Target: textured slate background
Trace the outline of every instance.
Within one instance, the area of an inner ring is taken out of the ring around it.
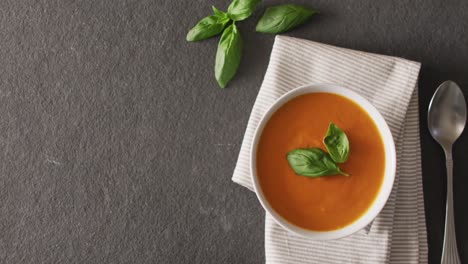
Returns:
[[[244,55],[238,75],[226,90],[219,89],[212,75],[217,39],[190,44],[185,42],[186,31],[210,11],[211,3],[224,10],[229,0],[173,1],[169,0],[101,1],[40,0],[36,1],[0,0],[0,150],[0,263],[260,263],[264,261],[263,231],[264,214],[254,194],[230,181],[249,114],[264,75],[274,36],[254,33],[254,26],[266,6],[289,1],[265,1],[251,19],[239,24],[245,41]],[[442,152],[426,131],[425,113],[430,97],[438,84],[447,79],[456,80],[468,96],[468,19],[468,2],[460,0],[436,1],[334,0],[298,1],[323,12],[307,25],[292,31],[288,35],[355,49],[403,57],[423,63],[420,79],[421,126],[426,206],[431,263],[437,263],[441,252],[444,208],[445,178]],[[468,210],[466,203],[468,180],[468,137],[466,132],[455,147],[455,193],[459,247],[464,261],[468,263]]]

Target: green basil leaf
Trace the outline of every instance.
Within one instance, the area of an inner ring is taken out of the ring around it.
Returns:
[[[290,165],[297,175],[312,177],[317,177],[331,175],[341,175],[348,176],[348,174],[340,170],[340,169],[327,153],[322,150],[318,148],[309,148],[305,149],[296,149],[288,153],[287,158]]]
[[[314,15],[318,13],[317,11],[305,8],[301,6],[292,4],[286,4],[268,8],[257,24],[256,29],[257,32],[277,34],[275,33],[281,33],[290,30],[295,27],[301,25]]]
[[[188,33],[186,37],[186,41],[197,41],[209,38],[214,36],[222,32],[226,25],[230,20],[227,14],[217,9],[213,6],[214,15],[209,16],[204,18],[195,25]]]
[[[239,21],[243,20],[247,18],[252,14],[256,7],[261,1],[262,0],[233,0],[231,4],[229,5],[227,13],[230,18],[235,21]]]
[[[335,162],[340,163],[346,162],[349,156],[350,148],[348,139],[346,135],[343,130],[342,130],[333,123],[330,123],[327,133],[324,139],[324,143],[331,157]]]
[[[218,83],[221,88],[225,88],[227,84],[234,76],[237,70],[240,63],[242,50],[242,41],[240,33],[238,29],[234,23],[227,27],[224,31],[219,42],[217,51],[216,55],[215,66],[215,76]]]

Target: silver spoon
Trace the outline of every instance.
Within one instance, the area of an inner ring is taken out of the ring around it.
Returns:
[[[428,113],[428,126],[432,136],[441,146],[445,152],[447,172],[447,189],[446,212],[444,238],[441,263],[445,264],[460,263],[460,260],[457,248],[456,239],[454,218],[453,199],[453,171],[452,148],[453,143],[458,139],[464,129],[467,117],[466,104],[462,91],[456,83],[452,81],[445,81],[437,89],[430,103]]]

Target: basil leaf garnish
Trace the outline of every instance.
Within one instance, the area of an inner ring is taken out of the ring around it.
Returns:
[[[252,14],[256,7],[261,1],[262,0],[233,0],[231,4],[229,5],[227,13],[228,13],[229,18],[230,18],[235,21],[239,21],[243,20],[247,18]]]
[[[296,174],[304,176],[313,177],[325,176],[330,175],[339,175],[337,174],[348,176],[347,173],[341,171],[340,169],[327,153],[322,150],[318,148],[308,148],[306,149],[296,149],[288,153],[287,158],[290,165]]]
[[[349,156],[350,148],[348,139],[346,135],[343,130],[342,130],[337,126],[333,123],[330,123],[327,133],[323,141],[331,157],[335,162],[340,163],[346,162]]]
[[[305,8],[301,6],[292,4],[286,4],[268,8],[257,24],[256,29],[257,32],[277,34],[275,33],[281,33],[290,30],[295,27],[302,24],[308,20],[309,18],[318,13],[317,11]]]
[[[222,32],[226,25],[230,20],[227,14],[217,9],[213,6],[214,15],[209,16],[204,18],[195,25],[188,33],[186,37],[186,41],[197,41],[209,38],[214,36]]]
[[[240,33],[238,29],[234,23],[225,29],[223,33],[219,42],[217,51],[216,55],[215,68],[215,76],[218,83],[221,88],[225,88],[227,84],[234,76],[237,70],[240,63],[241,58],[242,46],[242,41]]]

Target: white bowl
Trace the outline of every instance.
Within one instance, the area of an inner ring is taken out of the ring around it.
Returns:
[[[294,89],[280,97],[267,111],[261,120],[255,132],[250,154],[251,164],[251,174],[253,179],[254,187],[257,196],[264,209],[273,217],[275,221],[285,229],[295,234],[315,240],[326,240],[342,238],[352,234],[366,227],[381,211],[388,199],[393,186],[396,170],[396,153],[393,138],[390,130],[384,119],[375,107],[369,102],[361,96],[354,92],[341,86],[333,84],[311,84]],[[385,169],[383,182],[378,194],[370,208],[358,219],[349,225],[339,229],[328,231],[314,231],[302,228],[287,221],[272,208],[265,197],[260,186],[256,171],[256,156],[258,143],[264,127],[271,117],[280,107],[293,98],[305,94],[312,93],[323,92],[337,94],[347,98],[355,102],[367,112],[376,125],[381,135],[384,144],[385,154]]]

